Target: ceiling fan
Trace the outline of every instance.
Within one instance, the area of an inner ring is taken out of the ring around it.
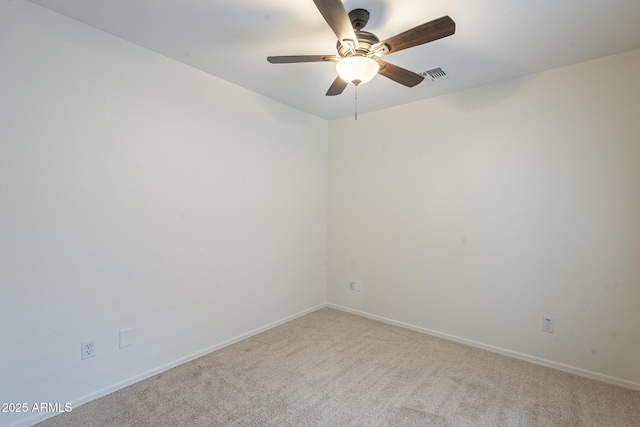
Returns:
[[[337,45],[338,55],[304,55],[270,56],[266,59],[273,64],[316,62],[336,62],[337,77],[327,92],[327,97],[341,94],[349,83],[357,86],[371,80],[376,74],[380,74],[396,82],[409,87],[417,85],[425,78],[421,75],[379,59],[388,54],[443,38],[455,34],[455,23],[448,15],[423,24],[382,41],[374,34],[363,30],[369,19],[369,12],[364,9],[355,9],[348,13],[340,0],[314,0],[315,5],[338,38]]]

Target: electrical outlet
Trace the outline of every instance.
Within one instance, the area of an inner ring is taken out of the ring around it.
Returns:
[[[86,341],[81,343],[81,359],[85,359],[90,358],[95,356],[95,340],[90,340],[92,341]]]
[[[545,317],[544,316],[543,321],[542,331],[550,333],[554,333],[554,319]]]
[[[348,289],[353,291],[354,289],[355,291],[355,281],[353,280],[349,280],[348,285]]]

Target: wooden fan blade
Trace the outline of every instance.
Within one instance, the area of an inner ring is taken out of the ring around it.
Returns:
[[[382,55],[391,53],[437,40],[455,34],[455,22],[449,16],[445,16],[413,28],[381,42],[375,46],[387,45],[389,51],[381,52]]]
[[[340,56],[332,55],[289,55],[287,56],[271,56],[267,57],[267,61],[274,64],[293,63],[318,62],[328,61],[329,62],[338,62],[341,58]]]
[[[381,60],[376,60],[381,66],[378,73],[390,79],[408,87],[413,87],[415,86],[424,80],[424,77],[418,74],[413,72],[389,63]]]
[[[340,95],[344,90],[347,87],[348,83],[343,80],[338,76],[334,81],[328,90],[326,94],[326,96],[331,96]]]
[[[313,0],[316,6],[341,43],[345,45],[352,44],[354,48],[359,47],[359,44],[350,19],[348,14],[341,1],[342,0]]]

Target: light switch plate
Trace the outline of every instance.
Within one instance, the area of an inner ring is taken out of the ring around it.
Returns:
[[[126,328],[128,329],[124,329],[120,330],[119,335],[119,346],[120,348],[124,348],[132,345],[133,343],[133,328]]]

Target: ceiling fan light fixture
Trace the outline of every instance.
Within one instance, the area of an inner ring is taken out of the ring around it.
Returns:
[[[348,83],[356,85],[363,84],[373,79],[380,69],[379,64],[373,59],[363,56],[350,56],[339,61],[336,65],[336,70],[341,79]]]

